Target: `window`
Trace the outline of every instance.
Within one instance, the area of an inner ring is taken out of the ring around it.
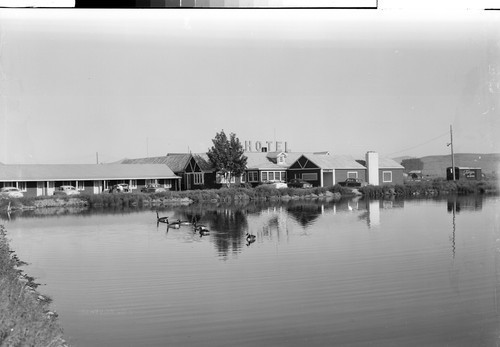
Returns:
[[[285,181],[286,179],[286,173],[281,171],[263,171],[262,174],[262,181]]]
[[[240,182],[243,183],[246,181],[246,173],[243,173],[240,177]]]
[[[25,192],[27,191],[27,186],[26,182],[18,182],[17,184],[17,188],[22,191]]]
[[[302,175],[302,179],[306,181],[316,181],[318,178],[318,174],[316,173],[303,173]]]
[[[204,177],[203,173],[194,173],[194,185],[203,185],[204,183]]]
[[[392,182],[392,172],[390,171],[383,171],[383,182]]]
[[[249,182],[257,182],[259,181],[258,177],[258,172],[256,171],[250,171],[247,173],[248,181]]]
[[[358,178],[358,172],[347,172],[347,178]]]
[[[76,183],[77,187],[76,185],[77,190],[85,190],[84,181],[77,181]]]
[[[285,162],[285,157],[283,156],[278,156],[277,159],[278,164],[284,164]]]
[[[137,180],[130,180],[129,186],[131,186],[128,188],[133,189],[137,189]]]

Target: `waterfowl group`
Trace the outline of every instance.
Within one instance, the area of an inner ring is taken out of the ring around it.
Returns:
[[[177,219],[177,221],[171,222],[169,222],[169,218],[168,216],[160,217],[158,211],[156,211],[157,217],[157,222],[159,223],[163,223],[167,224],[167,230],[172,228],[173,229],[179,229],[181,225],[182,226],[186,226],[193,225],[193,228],[195,232],[199,232],[200,236],[204,236],[209,235],[210,231],[206,225],[200,224],[199,224],[195,221],[196,222],[191,222],[187,220],[183,220]]]

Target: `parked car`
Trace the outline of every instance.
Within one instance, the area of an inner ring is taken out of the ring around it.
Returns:
[[[298,188],[311,188],[313,187],[311,183],[305,181],[300,179],[293,179],[289,181],[288,185],[289,187]]]
[[[167,189],[158,184],[151,184],[147,185],[141,189],[141,192],[146,193],[157,193],[166,192],[167,190]]]
[[[267,182],[263,182],[262,186],[270,187],[274,188],[279,189],[287,188],[289,186],[285,183],[283,182],[279,182],[265,181]]]
[[[354,178],[348,178],[343,182],[339,182],[339,185],[346,187],[361,187],[366,185],[367,184],[360,179]]]
[[[64,185],[59,187],[54,191],[54,195],[64,195],[68,196],[73,195],[79,195],[80,193],[74,186]]]
[[[109,190],[109,193],[130,193],[131,191],[128,184],[120,183],[122,184],[117,184],[112,186]]]
[[[2,197],[15,198],[19,198],[23,197],[23,193],[17,188],[15,187],[4,187],[0,189],[0,196]]]

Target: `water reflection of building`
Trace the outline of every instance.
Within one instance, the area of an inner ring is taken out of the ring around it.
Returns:
[[[365,208],[366,212],[360,215],[360,219],[366,220],[367,226],[371,228],[380,226],[381,221],[380,216],[381,215],[380,211],[384,209],[387,210],[387,209],[402,208],[404,207],[404,200],[400,199],[396,199],[393,197],[388,198],[380,200],[371,200],[369,199],[361,200],[357,203],[360,209]]]

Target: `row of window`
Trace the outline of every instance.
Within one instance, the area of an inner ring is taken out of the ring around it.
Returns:
[[[281,181],[286,182],[286,171],[261,171],[259,176],[259,171],[250,171],[245,173],[239,178],[242,183],[249,181],[248,182],[258,183],[256,182],[274,181],[272,182]],[[217,183],[227,183],[221,175],[218,175],[217,179]],[[230,179],[231,183],[235,183],[235,178],[234,176]]]

